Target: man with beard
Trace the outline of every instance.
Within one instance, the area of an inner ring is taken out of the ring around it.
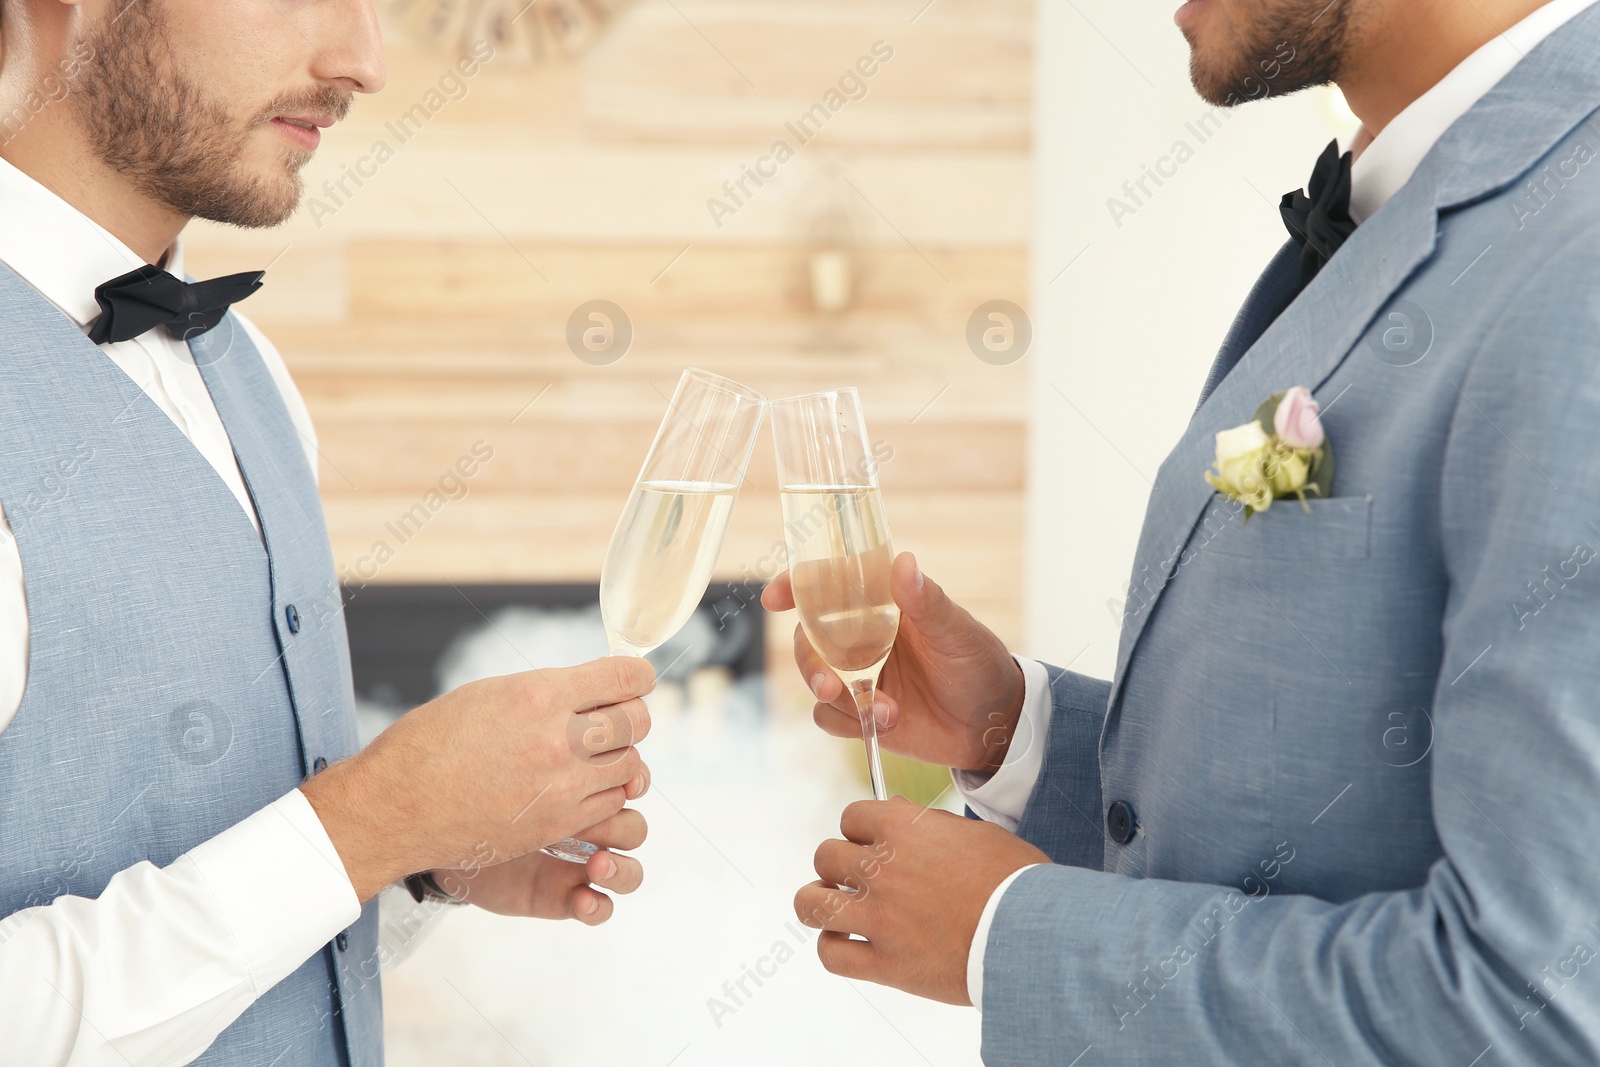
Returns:
[[[852,804],[795,901],[831,971],[982,1009],[985,1062],[1010,1065],[1123,1064],[1592,1064],[1600,1061],[1600,860],[1587,819],[1600,801],[1600,581],[1592,574],[1600,530],[1600,466],[1588,438],[1600,421],[1600,120],[1600,9],[1589,0],[1188,0],[1178,12],[1199,94],[1219,106],[1335,81],[1363,123],[1348,154],[1329,146],[1308,185],[1280,205],[1290,238],[1257,283],[1225,339],[1189,427],[1156,476],[1127,594],[1116,671],[1110,682],[1016,658],[903,555],[892,576],[903,618],[874,712],[885,747],[950,768],[977,821],[894,801]],[[796,658],[817,697],[817,723],[840,737],[860,733],[849,695],[798,631]],[[793,606],[787,581],[765,591],[769,609]]]
[[[255,291],[260,273],[185,283],[179,233],[191,216],[254,228],[282,223],[301,199],[300,169],[357,92],[378,92],[386,77],[374,12],[366,0],[0,0],[0,666],[0,995],[6,1026],[0,1061],[9,1064],[378,1065],[382,1060],[376,894],[401,879],[418,902],[470,902],[506,914],[605,922],[613,904],[596,886],[629,893],[642,878],[638,861],[609,851],[639,845],[644,819],[623,804],[646,789],[649,776],[633,745],[649,728],[641,697],[654,683],[645,661],[619,658],[473,683],[410,712],[359,754],[339,589],[314,481],[316,450],[306,411],[272,345],[228,306]],[[576,833],[603,848],[582,864],[536,851]]]

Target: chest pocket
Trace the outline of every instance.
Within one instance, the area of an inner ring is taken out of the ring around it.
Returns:
[[[1307,499],[1308,514],[1295,499],[1275,501],[1268,511],[1255,515],[1245,524],[1242,516],[1232,521],[1205,545],[1204,551],[1226,556],[1281,560],[1361,560],[1369,556],[1372,497],[1334,497],[1322,500]]]

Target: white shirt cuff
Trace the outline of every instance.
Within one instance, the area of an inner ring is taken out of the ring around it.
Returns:
[[[1024,672],[1025,692],[1019,721],[1001,768],[989,775],[961,770],[952,770],[952,777],[958,793],[969,807],[985,820],[1014,832],[1042,770],[1052,706],[1049,674],[1044,664],[1036,660],[1014,657]]]
[[[970,945],[967,967],[967,981],[969,997],[974,1007],[981,1012],[985,958],[988,935],[1003,895],[1021,874],[1039,864],[1031,864],[1015,871],[999,884],[992,893],[981,916]]]
[[[361,916],[361,905],[337,852],[310,803],[297,788],[224,833],[199,844],[174,863],[193,863],[204,878],[240,946],[258,997],[299,967],[323,945]]]

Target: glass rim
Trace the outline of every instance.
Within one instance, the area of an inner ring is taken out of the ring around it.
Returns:
[[[740,398],[764,405],[771,403],[765,395],[733,379],[700,368],[690,367],[682,371],[681,378],[689,378]]]
[[[780,404],[816,400],[841,394],[849,394],[856,397],[859,402],[859,393],[857,387],[852,385],[814,391],[766,401],[772,407]]]

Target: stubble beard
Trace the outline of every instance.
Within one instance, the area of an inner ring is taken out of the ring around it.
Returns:
[[[91,53],[72,94],[75,115],[99,158],[148,197],[182,214],[246,228],[278,226],[295,213],[304,187],[299,172],[313,154],[283,143],[269,172],[251,172],[240,162],[252,137],[277,113],[303,111],[341,115],[349,108],[349,98],[329,87],[291,95],[293,99],[279,100],[246,123],[220,103],[208,97],[177,61],[164,5],[158,0],[129,4],[116,19],[100,27],[89,40]]]
[[[1210,104],[1229,107],[1269,96],[1280,96],[1336,81],[1341,73],[1347,41],[1350,0],[1261,0],[1258,12],[1246,25],[1237,26],[1238,38],[1231,42],[1226,55],[1212,57],[1197,47],[1193,34],[1185,33],[1191,48],[1190,76],[1196,92]]]

